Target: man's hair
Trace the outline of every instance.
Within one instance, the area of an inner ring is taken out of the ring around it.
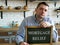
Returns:
[[[41,4],[45,5],[49,7],[49,5],[45,2],[41,2],[37,5],[37,9]]]

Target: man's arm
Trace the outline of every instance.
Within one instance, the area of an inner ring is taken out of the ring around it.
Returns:
[[[52,31],[52,37],[54,42],[58,42],[58,33],[55,27],[54,22],[55,21],[51,21],[53,20],[49,18],[48,20],[47,18],[47,20],[40,23],[41,27],[49,27],[50,25],[53,26],[53,31],[52,29],[53,33]]]
[[[20,42],[24,42],[25,30],[25,21],[23,20],[20,26],[18,32],[17,30],[16,39],[16,43],[19,44]]]
[[[53,36],[53,42],[58,42],[58,33],[54,25],[53,27],[53,33],[52,31],[53,35],[52,38]]]

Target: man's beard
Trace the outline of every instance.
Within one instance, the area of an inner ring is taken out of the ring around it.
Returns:
[[[40,22],[44,20],[44,16],[40,16],[36,15],[36,19]]]

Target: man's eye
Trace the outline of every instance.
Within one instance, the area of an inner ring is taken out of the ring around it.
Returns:
[[[46,9],[45,12],[47,11]]]
[[[38,10],[43,10],[41,8]]]

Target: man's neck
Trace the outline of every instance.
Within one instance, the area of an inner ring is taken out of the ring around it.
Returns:
[[[36,14],[35,16],[37,21],[42,22],[44,18],[40,17],[39,18]]]

